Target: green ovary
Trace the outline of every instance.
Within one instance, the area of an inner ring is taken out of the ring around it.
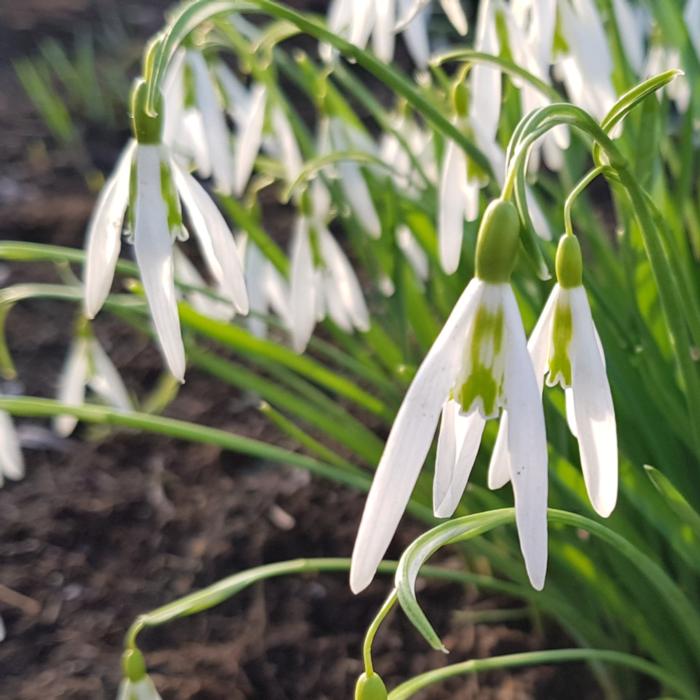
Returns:
[[[552,352],[549,362],[549,371],[548,384],[553,385],[560,381],[564,387],[571,387],[572,371],[569,353],[569,349],[573,334],[571,308],[569,304],[558,301],[555,307],[552,331]]]
[[[502,388],[503,376],[502,362],[497,362],[501,357],[503,348],[504,328],[504,319],[502,307],[493,313],[481,306],[476,315],[471,343],[468,348],[469,360],[466,364],[470,369],[467,375],[462,377],[456,392],[456,398],[464,412],[469,412],[477,400],[481,399],[484,416],[493,416],[497,411]],[[481,349],[490,345],[493,349],[490,358],[490,363],[486,364],[481,359]]]

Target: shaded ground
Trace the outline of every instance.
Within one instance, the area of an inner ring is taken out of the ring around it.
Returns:
[[[0,490],[0,608],[9,636],[0,646],[0,697],[33,700],[48,698],[113,698],[119,677],[119,658],[123,634],[136,615],[231,573],[264,563],[303,556],[348,556],[363,502],[362,496],[285,468],[270,468],[215,449],[126,432],[106,435],[82,428],[72,440],[59,441],[38,421],[18,422],[29,466],[26,479]],[[369,593],[353,598],[342,574],[282,579],[256,586],[208,613],[144,633],[141,639],[153,676],[165,700],[254,698],[270,700],[348,698],[361,667],[358,654],[364,629],[388,591],[387,582],[376,583]],[[4,61],[0,77],[0,150],[5,161],[0,180],[0,237],[80,246],[93,196],[76,171],[74,153],[54,149]],[[499,624],[473,625],[461,610],[518,608],[519,603],[432,582],[420,595],[431,618],[451,649],[450,661],[566,644],[555,633],[544,639],[526,617]],[[52,396],[66,349],[74,310],[63,304],[44,302],[21,305],[9,316],[8,333],[21,380],[0,390]],[[541,668],[462,679],[424,694],[425,698],[512,700],[598,697],[585,668],[569,666],[565,669]],[[34,37],[48,32],[62,37],[116,7],[114,2],[26,0],[0,9],[0,44],[9,59],[31,51]],[[168,414],[271,441],[284,442],[249,407],[252,401],[193,372]],[[389,685],[447,662],[442,654],[431,652],[398,613],[376,641],[375,663]],[[145,339],[102,317],[96,327],[107,351],[123,369],[129,388],[140,395],[154,386],[161,362]],[[133,2],[120,3],[127,23],[140,35],[153,28],[161,3]],[[0,285],[24,281],[56,281],[56,272],[45,266],[0,267]],[[89,151],[98,167],[107,167],[122,137],[115,135]],[[409,525],[402,534],[404,545],[419,532]]]

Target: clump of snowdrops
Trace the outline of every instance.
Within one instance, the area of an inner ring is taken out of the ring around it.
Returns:
[[[350,571],[350,588],[359,594],[378,573],[395,575],[395,588],[367,630],[357,699],[405,698],[449,676],[529,664],[588,660],[605,696],[638,698],[650,681],[675,698],[700,696],[700,490],[695,473],[700,465],[700,213],[698,183],[700,3],[564,0],[358,2],[332,0],[326,21],[270,0],[195,0],[179,7],[148,47],[131,95],[132,136],[98,198],[82,251],[18,242],[0,243],[0,258],[82,264],[83,284],[13,286],[0,292],[0,320],[24,298],[57,297],[76,306],[76,328],[54,400],[0,396],[0,473],[9,480],[23,477],[24,462],[11,417],[53,417],[56,432],[67,436],[79,421],[142,429],[291,465],[369,493],[351,558],[275,562],[238,574],[139,617],[126,634],[122,699],[159,697],[136,641],[143,629],[210,608],[260,579],[304,572]],[[371,646],[381,623],[397,602],[431,646],[444,647],[415,598],[415,581],[420,574],[509,594],[565,630],[576,647],[457,662],[408,680],[389,692],[373,664]],[[261,398],[260,411],[299,443],[298,452],[141,410],[92,332],[90,322],[101,311],[152,334],[174,383],[184,382],[188,365]],[[286,245],[267,234],[258,196],[269,188],[295,215]],[[429,528],[395,562],[383,558],[406,509]],[[432,553],[449,544],[464,558],[462,570],[423,566]],[[412,68],[405,73],[392,62],[397,41],[404,43]],[[588,187],[597,179],[607,182],[611,198],[591,197]],[[319,41],[317,56],[298,47],[299,34]],[[205,269],[192,264],[189,237],[196,241]],[[370,77],[394,97],[380,100],[367,82]],[[13,374],[5,343],[0,350],[3,372]],[[300,105],[313,106],[314,120],[300,117]]]

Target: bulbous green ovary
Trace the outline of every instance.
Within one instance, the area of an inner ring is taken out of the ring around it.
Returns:
[[[509,282],[511,274],[516,262],[518,252],[520,228],[520,220],[516,209],[513,203],[507,200],[497,199],[490,203],[483,216],[477,237],[475,265],[475,272],[477,277],[486,282],[497,284]]]
[[[549,362],[549,375],[546,382],[551,386],[555,385],[558,381],[565,387],[571,387],[572,371],[569,350],[573,334],[571,307],[566,301],[559,300],[555,307],[552,328],[552,352]]]
[[[502,370],[496,371],[497,360],[503,351],[504,325],[504,316],[502,307],[494,313],[480,305],[476,315],[473,334],[467,350],[469,357],[467,364],[470,368],[469,373],[458,387],[454,398],[458,402],[465,413],[471,410],[475,403],[480,397],[484,415],[491,416],[497,413],[503,382]],[[481,348],[490,344],[493,348],[491,367],[484,364],[481,358]]]
[[[388,696],[386,688],[382,680],[378,674],[374,673],[370,675],[363,673],[358,679],[355,690],[355,700],[385,700]]]

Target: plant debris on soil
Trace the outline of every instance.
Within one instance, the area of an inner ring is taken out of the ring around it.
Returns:
[[[54,436],[47,421],[17,420],[27,460],[27,477],[0,490],[0,610],[8,635],[0,647],[0,698],[21,700],[114,698],[119,680],[123,634],[137,615],[231,574],[257,565],[299,557],[349,556],[364,496],[289,468],[263,464],[210,447],[132,432],[83,426],[67,441]],[[165,700],[215,699],[312,700],[351,698],[355,679],[361,672],[360,649],[364,631],[389,591],[389,580],[377,581],[365,595],[352,596],[343,573],[280,578],[254,586],[213,610],[141,633],[140,641],[152,675]],[[70,155],[54,146],[14,77],[9,59],[0,68],[0,148],[7,165],[0,180],[0,237],[80,247],[94,195],[71,165]],[[535,627],[518,602],[443,583],[431,582],[421,590],[421,602],[451,651],[449,658],[429,648],[398,611],[385,623],[375,643],[375,666],[390,687],[415,674],[460,660],[568,645],[560,633]],[[66,352],[76,309],[65,303],[43,301],[20,304],[9,316],[7,331],[19,378],[0,387],[0,391],[52,397]],[[152,3],[74,0],[4,3],[0,16],[3,60],[31,53],[37,37],[47,33],[62,37],[120,7],[138,37],[157,29],[163,3]],[[569,665],[496,672],[460,678],[423,692],[422,698],[513,700],[599,697],[585,666]],[[291,447],[253,408],[256,401],[191,370],[186,383],[166,414]],[[149,340],[103,314],[95,330],[135,395],[142,396],[159,380],[161,361]],[[58,273],[48,265],[0,266],[0,286],[29,281],[58,281]],[[516,609],[510,621],[475,625],[464,611]],[[405,523],[394,556],[421,531],[415,524]],[[120,140],[114,136],[108,150],[114,159]]]

